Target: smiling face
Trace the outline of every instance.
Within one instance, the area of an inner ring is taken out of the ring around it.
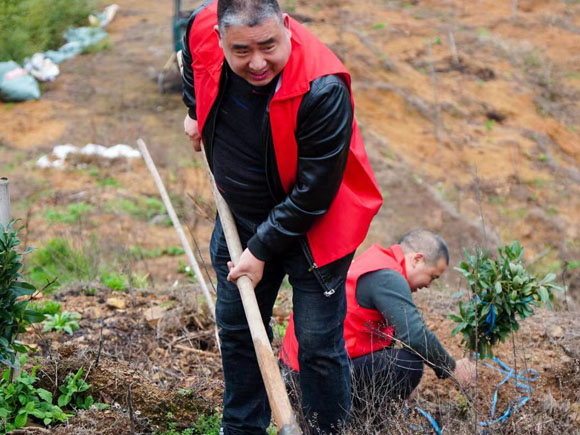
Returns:
[[[435,264],[431,264],[425,261],[423,254],[419,253],[412,253],[407,255],[406,256],[406,264],[407,280],[412,292],[416,291],[421,288],[429,287],[432,282],[443,274],[447,267],[446,258],[440,258]]]
[[[246,26],[228,26],[221,36],[217,25],[215,30],[219,38],[219,45],[223,49],[225,58],[233,72],[254,86],[264,86],[268,84],[280,73],[287,63],[291,53],[291,33],[289,27],[289,17],[284,13],[282,23],[276,17],[268,18],[261,23],[252,27]]]

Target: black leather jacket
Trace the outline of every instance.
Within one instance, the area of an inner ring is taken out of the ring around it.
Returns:
[[[309,91],[304,96],[298,111],[295,136],[298,147],[298,158],[296,183],[288,193],[284,192],[278,173],[270,127],[265,129],[266,169],[269,191],[277,204],[270,212],[266,220],[256,227],[256,234],[248,241],[248,247],[254,256],[265,261],[282,252],[305,235],[318,216],[323,215],[329,208],[340,186],[348,155],[348,151],[352,133],[353,113],[349,89],[338,76],[329,75],[313,80]],[[183,99],[189,110],[189,116],[193,119],[197,119],[191,54],[189,46],[189,31],[194,23],[195,17],[209,2],[207,2],[192,14],[183,41]],[[228,79],[227,68],[223,68],[220,83],[220,90],[201,133],[208,161],[212,162],[212,147],[216,114]],[[269,123],[269,111],[265,110],[264,121]]]

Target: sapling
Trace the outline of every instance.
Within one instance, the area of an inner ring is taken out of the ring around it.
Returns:
[[[44,317],[41,313],[28,309],[29,297],[37,291],[34,286],[22,281],[21,271],[23,267],[22,260],[23,256],[29,253],[31,249],[21,252],[19,250],[20,241],[18,237],[18,232],[14,227],[14,220],[5,227],[0,223],[0,363],[12,367],[17,367],[16,352],[25,353],[29,350],[26,346],[17,340],[18,334],[25,332],[27,326],[31,323],[43,321]]]
[[[459,301],[459,315],[452,314],[448,317],[459,324],[452,331],[452,337],[460,332],[464,335],[462,341],[468,351],[475,352],[481,358],[493,356],[493,347],[499,342],[503,342],[512,332],[519,330],[519,321],[534,314],[534,308],[544,304],[549,306],[554,297],[553,290],[562,290],[554,281],[556,277],[552,272],[541,279],[528,272],[522,263],[523,247],[517,242],[499,249],[497,258],[491,258],[489,253],[476,249],[472,255],[465,250],[466,261],[460,263],[460,267],[456,268],[466,279],[471,290],[472,298],[467,302]]]

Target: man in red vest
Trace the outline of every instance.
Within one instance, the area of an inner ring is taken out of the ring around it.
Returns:
[[[216,318],[219,326],[225,384],[222,426],[225,434],[263,434],[270,421],[270,412],[238,290],[234,283],[239,276],[247,275],[253,282],[265,327],[271,337],[270,321],[274,301],[285,274],[292,286],[297,340],[301,343],[303,410],[307,419],[315,419],[322,433],[336,432],[347,419],[350,402],[350,374],[342,331],[346,310],[345,277],[354,252],[366,235],[370,222],[383,201],[368,160],[354,114],[349,75],[337,57],[304,27],[281,11],[276,0],[220,0],[206,2],[191,16],[183,43],[184,101],[189,109],[183,125],[196,150],[201,151],[201,141],[220,192],[232,210],[244,250],[238,265],[231,263],[220,222],[216,222],[210,248],[212,263],[218,279]]]
[[[446,270],[449,260],[448,248],[444,240],[438,235],[428,230],[418,229],[405,234],[398,244],[385,249],[375,244],[354,260],[348,272],[346,288],[347,298],[347,315],[345,320],[344,337],[356,384],[353,388],[355,399],[365,399],[360,402],[368,406],[369,394],[379,395],[381,399],[407,399],[421,381],[424,363],[431,367],[439,378],[443,379],[453,375],[461,383],[465,385],[474,383],[475,369],[474,364],[465,358],[456,362],[442,346],[435,335],[427,328],[412,298],[412,293],[423,287],[427,287]],[[279,356],[283,364],[295,372],[300,371],[301,367],[298,357],[300,348],[295,338],[292,313]]]

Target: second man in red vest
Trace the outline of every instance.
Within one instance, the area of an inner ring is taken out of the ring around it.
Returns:
[[[418,229],[405,234],[398,244],[385,249],[376,244],[372,246],[354,260],[349,270],[346,284],[347,306],[344,333],[346,347],[353,371],[355,398],[366,405],[380,402],[386,399],[407,399],[421,380],[424,363],[432,368],[437,376],[442,379],[453,376],[464,385],[472,384],[475,379],[475,365],[465,358],[456,362],[427,327],[412,297],[412,293],[423,287],[427,287],[446,270],[449,260],[448,248],[444,240],[438,235],[428,230]],[[295,372],[301,371],[298,357],[299,345],[295,338],[292,314],[280,353],[283,364]]]

